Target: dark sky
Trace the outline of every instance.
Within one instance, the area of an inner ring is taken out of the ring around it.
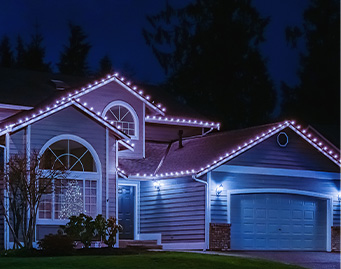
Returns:
[[[52,67],[57,71],[56,64],[59,60],[59,55],[67,41],[69,32],[68,21],[82,26],[92,46],[89,56],[89,64],[93,71],[98,67],[98,60],[107,53],[112,60],[115,69],[119,71],[128,67],[134,71],[135,80],[142,82],[160,82],[165,79],[163,71],[152,53],[151,49],[146,45],[142,35],[142,28],[149,25],[145,18],[147,14],[154,14],[164,8],[166,0],[10,0],[0,0],[0,37],[5,34],[9,35],[13,45],[18,34],[22,35],[25,41],[29,41],[31,34],[35,32],[35,25],[39,25],[39,32],[43,34],[46,51],[46,61],[52,62]],[[302,25],[302,14],[308,3],[308,0],[253,0],[254,4],[263,16],[271,16],[271,21],[266,31],[267,40],[261,47],[264,56],[268,61],[269,72],[277,86],[282,79],[292,86],[298,82],[296,74],[298,65],[298,52],[288,48],[285,41],[284,30],[287,25]],[[168,0],[170,4],[177,6],[183,6],[189,0]]]

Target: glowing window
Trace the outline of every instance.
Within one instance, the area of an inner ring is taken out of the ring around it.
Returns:
[[[133,109],[124,104],[120,102],[116,104],[115,104],[104,110],[105,112],[104,117],[119,129],[121,130],[128,135],[135,138],[137,137],[136,116],[136,115],[133,110]]]

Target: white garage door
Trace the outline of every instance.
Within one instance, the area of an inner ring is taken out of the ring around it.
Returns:
[[[231,249],[238,250],[326,250],[326,237],[327,201],[322,199],[301,195],[269,193],[258,194],[237,194],[231,195]]]

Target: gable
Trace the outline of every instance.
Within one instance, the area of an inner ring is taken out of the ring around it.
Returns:
[[[41,120],[36,122],[31,125],[31,149],[40,149],[47,141],[53,137],[64,134],[71,134],[82,138],[92,144],[94,148],[104,150],[105,144],[105,127],[100,124],[95,120],[90,118],[75,107],[70,106],[47,117]]]
[[[288,143],[284,148],[279,145],[277,140],[278,134],[276,134],[228,162],[227,165],[235,165],[259,167],[280,168],[318,171],[339,172],[338,166],[331,162],[327,157],[322,154],[288,127],[281,131],[287,135],[288,139]]]

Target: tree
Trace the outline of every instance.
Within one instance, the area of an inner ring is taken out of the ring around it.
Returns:
[[[107,55],[105,55],[105,56],[101,58],[99,63],[100,65],[99,76],[104,76],[112,72],[113,72],[112,62],[109,56]]]
[[[25,57],[26,51],[24,43],[21,37],[22,36],[18,36],[17,38],[16,55],[16,61],[15,66],[19,68],[23,68],[25,64]]]
[[[87,35],[83,31],[81,27],[77,25],[70,24],[69,23],[70,32],[69,41],[68,45],[64,45],[64,50],[61,54],[60,58],[60,62],[58,63],[59,71],[64,74],[81,76],[86,75],[88,70],[87,63],[87,58],[91,45],[86,41]]]
[[[28,45],[26,51],[25,49],[23,67],[27,69],[39,71],[43,71],[45,72],[50,71],[50,63],[45,63],[44,61],[45,53],[45,49],[42,45],[43,40],[43,36],[41,34],[37,33],[31,36],[31,41]]]
[[[227,1],[221,0],[211,1],[197,0],[185,7],[176,9],[167,4],[165,10],[156,15],[147,17],[150,24],[150,30],[143,29],[143,34],[147,43],[152,49],[160,64],[168,75],[167,87],[179,95],[185,98],[188,104],[214,119],[223,121],[228,128],[242,127],[267,121],[275,105],[275,92],[267,71],[265,62],[259,51],[259,44],[264,41],[263,32],[269,21],[269,18],[262,18],[248,0],[235,0]]]
[[[0,45],[0,66],[5,67],[12,67],[14,64],[14,60],[13,53],[11,49],[10,41],[8,36],[4,35],[2,39]]]
[[[306,51],[300,53],[300,66],[298,73],[300,79],[300,83],[296,88],[284,87],[286,91],[283,91],[284,99],[283,106],[284,112],[288,115],[295,115],[307,121],[311,124],[328,124],[340,126],[340,2],[337,0],[311,0],[310,4],[304,13],[304,19],[303,30],[296,26],[286,28],[287,39],[293,46],[300,36],[304,38],[306,45]],[[289,35],[296,32],[296,36]]]
[[[48,170],[39,169],[41,163],[46,161],[34,151],[29,159],[24,155],[17,154],[12,156],[6,165],[6,169],[2,176],[4,184],[4,199],[0,199],[0,205],[4,211],[5,220],[13,236],[15,245],[22,247],[32,248],[35,237],[36,218],[41,200],[44,195],[52,193],[52,185],[54,180],[63,178],[66,174],[66,171],[52,169]]]

